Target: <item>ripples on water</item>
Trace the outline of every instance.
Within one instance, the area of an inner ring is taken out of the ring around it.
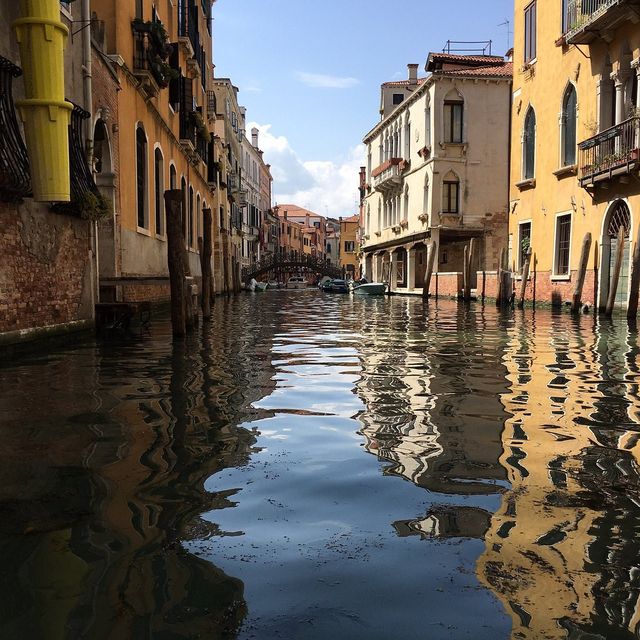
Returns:
[[[491,306],[424,305],[420,299],[356,299],[310,292],[273,292],[216,301],[213,321],[181,344],[172,345],[167,320],[157,319],[149,333],[100,343],[87,339],[72,347],[0,364],[0,638],[248,638],[325,639],[448,638],[599,639],[640,637],[640,523],[637,334],[621,322],[605,323],[543,311],[501,315]]]

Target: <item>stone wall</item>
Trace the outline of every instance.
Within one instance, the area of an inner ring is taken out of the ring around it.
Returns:
[[[47,207],[29,200],[22,204],[0,203],[0,333],[62,325],[93,318],[92,270],[88,222],[67,216],[51,213]]]

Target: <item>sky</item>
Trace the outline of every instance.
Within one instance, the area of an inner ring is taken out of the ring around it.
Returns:
[[[448,40],[465,41],[493,40],[493,54],[504,55],[512,42],[513,0],[448,0],[264,0],[218,0],[214,5],[214,60],[216,77],[229,77],[240,90],[238,99],[247,109],[247,134],[254,125],[260,130],[259,145],[272,168],[274,203],[292,203],[332,217],[349,216],[357,212],[359,167],[366,163],[362,138],[379,120],[380,83],[407,78],[407,63],[419,63],[422,76],[429,51],[441,51]]]

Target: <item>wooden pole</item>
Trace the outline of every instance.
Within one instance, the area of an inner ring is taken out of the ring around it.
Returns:
[[[185,242],[182,229],[182,209],[183,199],[182,190],[166,190],[164,194],[167,223],[168,266],[170,278],[171,300],[171,310],[172,328],[174,336],[183,336],[186,332],[186,307],[187,303],[186,296],[185,267]]]
[[[613,275],[610,286],[606,310],[605,312],[607,316],[611,316],[613,311],[618,285],[624,254],[625,233],[624,226],[621,226],[617,238],[617,252]]]
[[[209,319],[211,315],[211,294],[212,272],[211,264],[212,250],[212,214],[209,208],[202,209],[203,219],[203,230],[202,247],[200,255],[201,259],[202,287],[201,303],[203,315],[203,319]]]
[[[582,295],[586,274],[592,241],[592,237],[590,232],[587,232],[583,240],[581,255],[577,277],[576,285],[572,301],[572,305],[571,309],[573,313],[578,313],[580,309],[582,300]]]
[[[476,249],[476,238],[471,238],[469,246],[468,260],[467,271],[467,283],[468,289],[467,300],[471,300],[471,294],[473,279],[473,274],[472,267],[475,255]]]
[[[518,308],[523,310],[526,293],[527,284],[529,276],[530,267],[531,263],[532,253],[531,247],[529,247],[526,255],[523,267],[523,272],[522,276],[520,294],[518,302]]]
[[[428,247],[428,255],[426,269],[423,286],[423,298],[429,298],[429,290],[433,272],[435,257],[437,251],[438,245],[437,241],[433,240]]]
[[[499,307],[503,304],[503,298],[504,294],[503,287],[503,267],[505,256],[505,250],[503,246],[500,251],[498,268],[497,277],[497,287],[496,306]]]
[[[637,315],[639,298],[640,284],[640,226],[639,226],[633,254],[630,284],[630,294],[627,312],[627,318],[635,320]]]
[[[469,246],[465,245],[464,249],[463,266],[463,301],[470,301],[470,285],[469,280],[470,276],[469,255]]]

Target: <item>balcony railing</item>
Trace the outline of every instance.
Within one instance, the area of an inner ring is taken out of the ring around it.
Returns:
[[[22,75],[22,70],[7,59],[0,56],[0,200],[9,200],[18,199],[31,194],[29,161],[26,147],[21,135],[13,102],[12,89],[13,79]]]
[[[382,192],[390,191],[395,189],[402,183],[402,173],[405,168],[405,161],[401,158],[391,158],[372,171],[373,185],[376,190]]]
[[[569,0],[565,16],[565,34],[564,39],[567,44],[588,44],[601,32],[612,28],[626,16],[631,9],[631,5],[638,5],[638,0]]]
[[[579,179],[582,187],[586,187],[610,180],[619,175],[628,174],[639,166],[640,128],[640,117],[635,116],[598,134],[584,141],[579,144]]]
[[[134,49],[133,70],[147,92],[152,95],[157,95],[158,91],[169,86],[169,82],[175,74],[167,60],[171,52],[171,46],[162,40],[154,31],[149,28],[148,23],[139,23],[133,22]]]

